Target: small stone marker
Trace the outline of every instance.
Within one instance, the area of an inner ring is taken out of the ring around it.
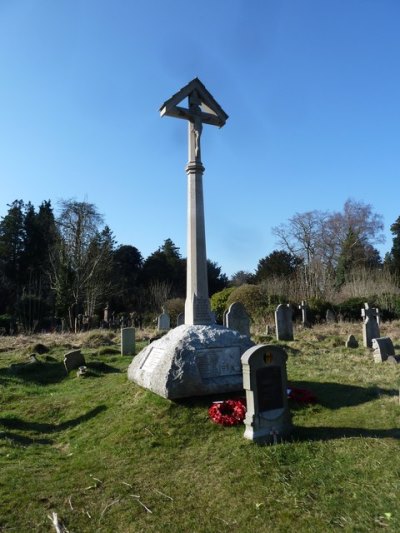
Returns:
[[[73,350],[69,352],[67,352],[64,356],[64,364],[67,372],[68,374],[71,370],[79,368],[80,366],[84,366],[86,365],[85,360],[79,349],[77,350]]]
[[[336,321],[336,316],[333,310],[329,309],[327,309],[326,314],[326,322],[329,323],[335,323]]]
[[[243,385],[246,391],[247,411],[246,417],[244,422],[246,427],[244,437],[252,441],[274,443],[290,434],[292,430],[291,416],[288,405],[287,392],[286,352],[279,346],[265,344],[255,346],[249,349],[242,355]]]
[[[226,327],[237,331],[241,334],[250,337],[250,318],[246,311],[244,305],[240,302],[233,302],[230,306],[226,315]]]
[[[346,348],[358,348],[359,344],[354,335],[350,334],[345,344]]]
[[[126,327],[121,329],[121,355],[135,355],[135,327]]]
[[[184,323],[184,313],[179,313],[177,317],[177,327],[183,325]]]
[[[375,308],[369,308],[369,304],[365,302],[365,309],[361,309],[361,314],[363,318],[363,345],[366,347],[372,347],[372,339],[380,337],[380,330],[378,321],[379,313],[379,309]]]
[[[392,341],[390,337],[381,337],[372,339],[373,356],[376,363],[380,363],[386,361],[391,357],[391,362],[398,362],[396,359],[394,348]]]
[[[158,316],[157,327],[158,330],[169,330],[170,328],[170,318],[169,314],[165,312],[164,307],[163,309],[163,313]]]
[[[276,336],[277,340],[293,340],[293,329],[292,314],[292,310],[289,304],[279,304],[276,309],[275,313],[276,331]]]

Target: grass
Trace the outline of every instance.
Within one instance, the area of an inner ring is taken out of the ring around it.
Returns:
[[[91,348],[85,346],[85,336],[0,339],[0,356],[0,531],[52,531],[48,515],[56,511],[70,532],[204,532],[323,531],[400,531],[400,513],[397,500],[400,488],[399,443],[400,436],[399,371],[395,365],[374,363],[370,351],[361,347],[352,351],[343,347],[348,334],[354,331],[361,345],[361,327],[357,325],[330,325],[297,332],[295,342],[281,343],[288,351],[288,374],[291,384],[311,389],[318,396],[318,404],[310,406],[291,405],[295,430],[292,440],[275,446],[258,446],[243,438],[244,427],[223,428],[208,421],[207,410],[214,398],[195,398],[178,402],[165,400],[127,381],[126,370],[131,358],[118,355],[118,338],[112,337],[102,346],[97,334],[91,336]],[[81,346],[89,369],[88,378],[78,378],[73,371],[67,377],[62,364],[63,353],[72,346]],[[10,365],[24,361],[31,345],[42,342],[50,351],[39,356],[40,366],[14,374],[9,371]],[[400,322],[382,326],[381,334],[391,336],[395,346],[399,347]]]

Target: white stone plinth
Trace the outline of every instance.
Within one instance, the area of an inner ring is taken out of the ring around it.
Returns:
[[[133,360],[128,369],[128,378],[139,385],[150,390],[163,397],[173,399],[243,390],[243,382],[241,360],[241,355],[254,344],[248,337],[241,335],[237,332],[220,326],[188,325],[182,325],[172,330],[159,340],[155,341],[140,352]]]

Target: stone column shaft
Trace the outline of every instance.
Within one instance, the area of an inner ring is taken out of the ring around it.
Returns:
[[[187,281],[185,311],[185,324],[190,325],[209,325],[213,323],[210,310],[208,291],[207,262],[204,213],[204,207],[202,177],[204,170],[202,163],[198,161],[189,161],[186,170],[188,177],[188,216],[187,239]]]

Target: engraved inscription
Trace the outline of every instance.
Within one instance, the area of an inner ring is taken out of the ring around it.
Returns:
[[[208,379],[216,377],[231,376],[241,374],[240,350],[239,345],[227,348],[213,348],[205,350],[199,350],[196,355],[197,366],[202,379]]]
[[[150,372],[154,370],[154,369],[162,358],[164,354],[164,350],[160,348],[154,347],[149,352],[146,358],[143,362],[140,368]]]

